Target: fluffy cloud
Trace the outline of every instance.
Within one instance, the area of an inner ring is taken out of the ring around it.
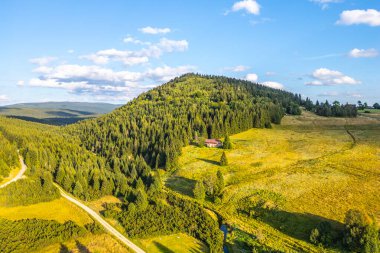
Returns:
[[[186,73],[193,72],[196,68],[193,66],[186,65],[170,67],[162,63],[159,67],[146,64],[153,58],[160,58],[164,53],[182,52],[187,50],[189,45],[186,40],[173,40],[165,38],[161,38],[155,43],[144,42],[129,36],[124,39],[124,43],[133,43],[142,47],[132,50],[120,50],[113,48],[98,51],[88,55],[79,56],[80,59],[86,59],[96,64],[88,64],[90,65],[64,63],[51,65],[47,65],[54,59],[44,57],[30,60],[34,63],[39,65],[33,71],[39,76],[29,80],[29,86],[34,87],[42,87],[66,90],[68,93],[79,96],[84,95],[83,98],[92,98],[89,100],[110,101],[123,101],[130,99],[155,86]],[[140,65],[137,71],[131,71],[124,66]],[[114,63],[109,65],[103,66],[109,63]]]
[[[154,34],[152,35],[159,34],[166,34],[171,32],[171,29],[169,28],[156,28],[149,26],[141,28],[140,27],[139,31],[146,34]]]
[[[238,66],[230,67],[226,67],[222,70],[228,71],[237,72],[243,72],[249,69],[250,67],[242,65],[236,65]]]
[[[38,67],[34,69],[33,68],[33,72],[38,73],[46,74],[51,72],[53,68],[45,66],[40,66]]]
[[[38,58],[34,58],[29,60],[31,63],[36,64],[41,66],[46,65],[47,65],[52,62],[58,59],[55,57],[40,57]]]
[[[339,3],[344,1],[342,0],[311,0],[311,2],[314,2],[320,5],[321,5],[322,9],[327,9],[330,3]]]
[[[254,0],[241,0],[243,1],[236,2],[232,7],[232,11],[236,12],[237,11],[244,10],[249,14],[259,15],[260,13],[260,5]]]
[[[340,14],[340,18],[337,22],[337,24],[346,25],[355,25],[364,24],[372,26],[380,26],[380,12],[374,9],[369,9],[365,10],[352,10],[344,11]]]
[[[284,85],[280,83],[271,81],[266,81],[268,82],[263,82],[262,85],[275,89],[284,89]]]
[[[313,81],[305,83],[307,84],[305,85],[316,86],[325,86],[344,85],[351,85],[360,84],[360,81],[355,80],[355,79],[344,74],[338,71],[325,68],[322,68],[315,70],[312,75]]]
[[[258,75],[253,73],[250,73],[246,75],[245,79],[252,82],[257,83],[258,79]]]
[[[9,98],[5,95],[0,95],[0,102],[4,102],[9,101]]]
[[[172,67],[166,66],[162,67],[158,67],[154,69],[150,69],[143,75],[146,76],[146,77],[156,81],[166,82],[176,77],[186,73],[192,72],[196,69],[195,68],[194,66],[185,65],[187,66]]]
[[[148,81],[156,83],[165,82],[175,77],[195,70],[195,67],[191,66],[184,66],[172,67],[166,66],[149,69],[143,72],[117,71],[108,68],[104,68],[97,66],[67,65],[61,65],[54,68],[48,73],[38,78],[34,78],[29,81],[29,85],[35,87],[56,88],[68,90],[69,92],[77,95],[84,94],[88,94],[104,98],[107,96],[111,97],[116,96],[126,96],[130,98],[134,97],[144,91],[154,86],[150,85],[150,86],[139,84]]]
[[[188,42],[185,40],[172,40],[165,38],[163,38],[157,43],[149,46],[136,51],[125,51],[114,49],[101,50],[93,54],[81,56],[82,59],[86,59],[91,61],[97,64],[106,64],[112,61],[116,61],[121,62],[128,66],[137,65],[149,62],[149,58],[159,58],[163,53],[180,52],[188,50]]]
[[[18,86],[24,86],[25,82],[24,80],[19,80],[17,83]]]
[[[124,44],[125,43],[129,43],[141,45],[148,45],[151,43],[149,42],[145,42],[134,38],[130,36],[129,36],[123,39]]]
[[[348,55],[353,58],[367,58],[376,57],[380,54],[379,53],[376,49],[360,49],[354,48],[356,49],[351,50]]]

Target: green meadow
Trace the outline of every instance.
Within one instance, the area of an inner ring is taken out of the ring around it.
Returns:
[[[337,230],[342,228],[346,211],[350,209],[357,209],[380,222],[380,197],[379,193],[380,177],[380,113],[362,114],[357,118],[330,118],[320,117],[308,112],[304,112],[299,116],[287,116],[283,119],[282,124],[271,129],[253,129],[231,136],[233,150],[225,150],[229,162],[228,166],[220,166],[219,162],[223,149],[189,146],[183,148],[179,163],[179,169],[166,178],[166,187],[189,197],[193,197],[193,189],[197,180],[203,180],[219,170],[224,174],[225,186],[221,202],[216,204],[206,199],[204,205],[220,215],[229,226],[231,232],[226,240],[232,252],[239,252],[248,242],[264,250],[276,250],[284,252],[321,252],[320,248],[309,243],[310,232],[320,221],[328,221]],[[340,248],[327,248],[326,251],[340,251]]]

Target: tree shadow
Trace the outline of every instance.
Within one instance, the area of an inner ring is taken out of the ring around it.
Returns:
[[[221,164],[217,161],[212,160],[208,159],[201,158],[197,158],[197,160],[203,161],[214,165],[219,165]]]
[[[193,190],[195,186],[196,182],[196,180],[194,180],[182,177],[177,176],[173,176],[173,177],[168,178],[165,183],[165,186],[177,192],[188,196],[193,197]]]
[[[70,253],[70,251],[68,247],[62,243],[60,245],[59,253]]]
[[[161,251],[159,252],[166,253],[176,253],[165,246],[158,242],[153,242],[156,247]]]
[[[76,246],[80,253],[91,253],[89,249],[84,245],[77,240],[74,242],[76,242]]]
[[[270,209],[272,210],[265,209],[261,209],[256,212],[256,219],[260,220],[266,223],[285,234],[294,238],[305,241],[310,243],[310,236],[311,230],[317,227],[319,223],[324,222],[330,223],[331,227],[332,244],[327,247],[332,248],[339,248],[342,236],[342,233],[345,225],[337,221],[309,213],[295,213],[287,212],[282,210]]]

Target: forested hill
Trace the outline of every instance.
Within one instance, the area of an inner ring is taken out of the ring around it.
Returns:
[[[279,124],[285,112],[299,114],[301,99],[300,95],[270,88],[247,81],[217,76],[207,76],[192,74],[186,74],[147,92],[120,108],[107,115],[91,120],[87,120],[68,128],[77,134],[86,148],[106,158],[112,168],[119,166],[120,160],[130,156],[141,156],[152,167],[163,167],[170,169],[176,166],[176,160],[183,146],[192,141],[196,135],[209,138],[223,137],[226,133],[232,134],[252,128],[271,127],[271,123]]]

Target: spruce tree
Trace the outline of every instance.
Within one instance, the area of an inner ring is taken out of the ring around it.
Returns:
[[[228,165],[228,161],[226,155],[226,154],[227,153],[223,152],[221,157],[220,160],[220,166],[227,166]]]
[[[199,200],[202,200],[203,201],[205,197],[205,189],[204,185],[202,181],[197,181],[197,183],[195,185],[193,192],[195,198]]]
[[[217,176],[216,187],[219,194],[223,191],[224,187],[224,178],[222,173],[219,169],[217,172]]]
[[[231,142],[228,134],[226,134],[223,144],[223,149],[232,149],[232,144]]]

